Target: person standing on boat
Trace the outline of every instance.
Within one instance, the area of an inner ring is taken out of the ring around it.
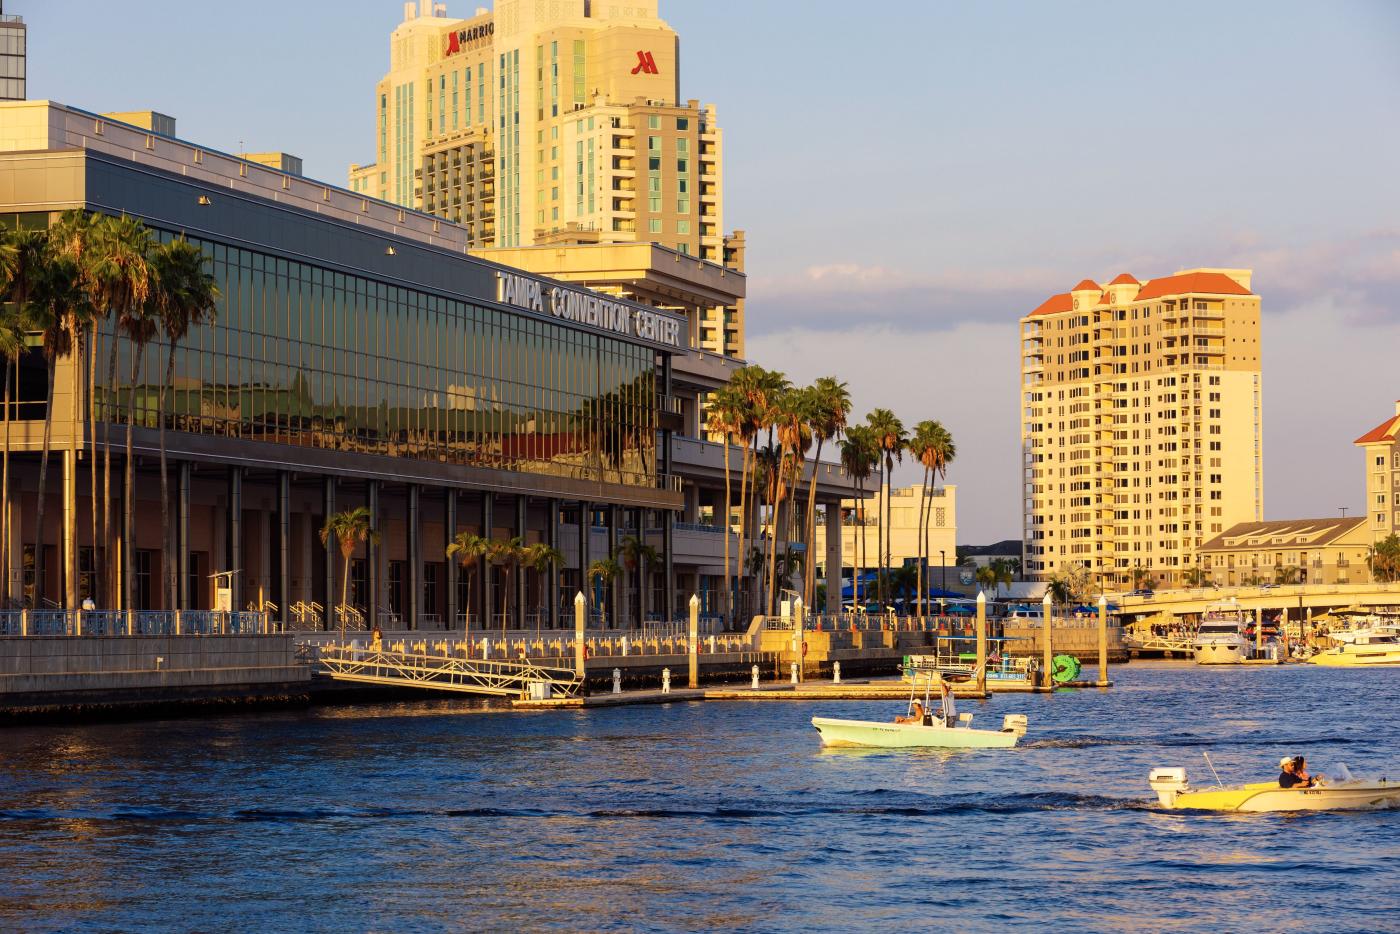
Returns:
[[[1312,788],[1315,784],[1315,780],[1307,774],[1305,757],[1301,756],[1283,758],[1280,762],[1281,772],[1279,778],[1279,784],[1281,788]]]

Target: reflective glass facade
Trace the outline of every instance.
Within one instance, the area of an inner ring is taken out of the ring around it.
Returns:
[[[650,348],[529,317],[212,242],[193,240],[207,252],[220,294],[215,321],[193,330],[176,349],[173,388],[166,393],[167,429],[637,486],[656,486],[657,357]],[[135,385],[136,423],[155,427],[158,387],[165,377],[166,345],[150,344],[136,380],[130,378],[131,346],[122,338],[116,393],[107,388],[109,329],[97,346],[98,418],[125,422],[130,386]]]

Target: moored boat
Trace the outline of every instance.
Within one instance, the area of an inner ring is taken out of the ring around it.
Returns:
[[[1207,608],[1192,644],[1195,662],[1202,665],[1242,664],[1249,655],[1249,644],[1242,632],[1248,621],[1247,615],[1236,603],[1218,603]]]
[[[1388,627],[1332,634],[1332,638],[1337,642],[1335,646],[1312,655],[1307,661],[1311,664],[1342,667],[1361,666],[1381,666],[1400,665],[1400,633]]]

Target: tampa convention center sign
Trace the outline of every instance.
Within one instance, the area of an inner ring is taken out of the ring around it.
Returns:
[[[593,292],[547,283],[529,276],[501,271],[496,271],[497,300],[502,303],[542,313],[546,312],[557,318],[676,348],[682,347],[681,319],[659,311],[606,297]]]

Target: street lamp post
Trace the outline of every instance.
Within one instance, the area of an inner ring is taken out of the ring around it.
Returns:
[[[941,589],[946,590],[946,550],[940,549],[941,581]]]

